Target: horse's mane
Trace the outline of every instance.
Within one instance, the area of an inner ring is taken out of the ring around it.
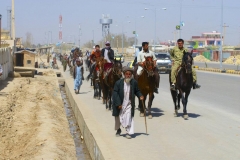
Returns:
[[[183,55],[182,62],[184,62],[188,59],[188,55],[191,59],[192,60],[193,60],[192,53],[188,52],[185,52],[184,50]]]

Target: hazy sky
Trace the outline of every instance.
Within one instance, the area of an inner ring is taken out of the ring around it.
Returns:
[[[136,29],[139,35],[139,41],[151,41],[154,37],[154,12],[150,10],[145,11],[144,8],[148,8],[152,9],[157,8],[157,40],[162,41],[172,40],[174,37],[175,26],[179,24],[180,18],[180,2],[182,1],[182,19],[185,23],[182,32],[182,38],[187,40],[191,38],[192,35],[199,35],[203,32],[220,31],[221,17],[221,0],[86,0],[87,1],[79,0],[15,0],[16,37],[22,37],[25,39],[27,31],[33,34],[34,43],[46,43],[45,32],[52,31],[52,39],[54,43],[58,42],[59,22],[59,15],[62,14],[63,18],[63,41],[73,41],[75,35],[76,42],[78,43],[78,25],[81,24],[82,32],[81,43],[83,43],[93,39],[93,29],[95,43],[102,38],[101,25],[99,24],[99,20],[102,14],[109,14],[113,20],[110,31],[113,33],[117,34],[122,32],[122,24],[124,24],[124,32],[127,32],[127,36],[133,36],[132,31],[135,31],[135,20],[137,25]],[[239,19],[240,11],[240,0],[223,0],[224,2],[223,22],[229,27],[226,30],[226,44],[236,45],[240,43],[240,23]],[[2,14],[2,27],[7,28],[7,7],[11,5],[11,0],[0,0],[0,14]],[[167,8],[167,10],[162,10],[162,8]],[[141,16],[145,16],[145,18],[141,18]],[[131,21],[131,23],[127,23],[127,21]]]

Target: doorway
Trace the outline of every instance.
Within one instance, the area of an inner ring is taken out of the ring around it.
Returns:
[[[23,60],[24,62],[24,54],[19,53],[17,54],[16,55],[16,66],[20,66],[23,67],[24,65]]]

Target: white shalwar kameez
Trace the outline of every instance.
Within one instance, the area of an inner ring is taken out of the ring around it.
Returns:
[[[129,84],[124,81],[124,98],[122,106],[122,110],[121,108],[119,116],[120,122],[123,128],[125,128],[127,132],[129,135],[134,134],[134,121],[132,116],[131,115],[131,108],[132,108],[131,104],[131,100],[129,99],[130,95],[129,96],[130,92],[130,82]]]

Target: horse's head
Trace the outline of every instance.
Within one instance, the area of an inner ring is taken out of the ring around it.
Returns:
[[[99,69],[101,73],[103,71],[104,63],[104,58],[102,57],[97,58],[94,56],[96,59],[96,65]]]
[[[113,73],[119,77],[122,77],[122,68],[121,57],[120,60],[116,60],[116,57],[114,60],[113,71]]]
[[[185,69],[187,74],[193,73],[192,72],[193,58],[191,53],[183,51],[185,52],[183,52],[184,54],[183,55],[182,64]]]
[[[145,57],[144,55],[145,60],[144,65],[144,67],[148,73],[149,76],[153,76],[154,74],[154,65],[153,56],[151,56]]]

